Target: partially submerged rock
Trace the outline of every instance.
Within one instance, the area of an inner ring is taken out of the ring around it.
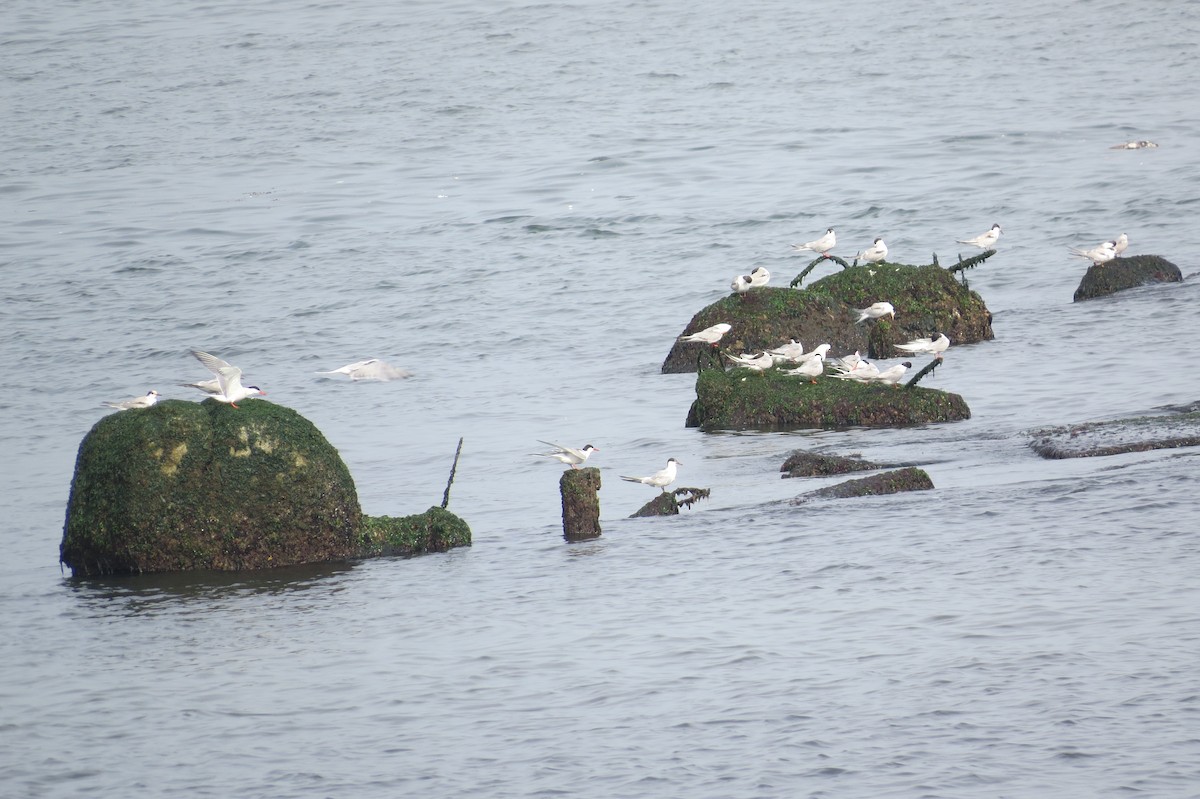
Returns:
[[[628,518],[659,516],[678,515],[681,507],[689,507],[697,501],[708,498],[711,490],[702,488],[681,487],[673,490],[661,492]]]
[[[1160,449],[1200,445],[1200,411],[1193,411],[1172,415],[1160,415],[1073,425],[1046,429],[1036,432],[1030,446],[1042,458],[1057,459],[1102,456]]]
[[[864,460],[859,455],[851,456],[825,455],[796,449],[783,464],[780,470],[783,478],[827,476],[886,468],[884,465]]]
[[[915,386],[904,388],[824,377],[815,384],[801,378],[784,375],[777,369],[760,372],[738,369],[727,372],[708,368],[697,375],[696,388],[697,397],[689,410],[686,425],[707,431],[735,429],[833,429],[858,426],[871,427],[890,427],[970,419],[970,411],[961,395]]]
[[[1141,255],[1129,257],[1119,257],[1099,266],[1093,264],[1088,269],[1074,295],[1074,302],[1109,295],[1119,291],[1155,282],[1181,282],[1183,278],[1180,270],[1176,265],[1157,255]]]
[[[991,315],[979,295],[960,284],[948,270],[936,265],[914,266],[888,263],[849,267],[815,282],[805,290],[767,286],[740,295],[730,294],[698,312],[680,335],[687,335],[722,322],[733,327],[720,343],[721,349],[737,353],[759,351],[797,339],[809,347],[828,342],[834,355],[858,351],[875,358],[892,357],[895,345],[936,331],[945,333],[957,346],[993,338]],[[662,373],[692,372],[711,345],[676,341],[662,364]],[[896,317],[857,324],[857,310],[879,301],[888,301],[896,308]]]
[[[150,408],[113,413],[100,420],[80,443],[59,557],[77,576],[190,570],[239,570],[347,560],[359,557],[378,531],[394,526],[386,520],[365,527],[354,483],[339,453],[309,421],[293,410],[264,401],[248,400],[235,409],[210,399],[200,403],[166,400]],[[428,532],[422,545],[419,531],[413,534],[416,547],[433,547],[450,514],[444,511],[407,525]],[[404,546],[395,540],[375,552],[398,551]],[[445,540],[459,542],[465,538],[460,528]]]
[[[364,516],[356,557],[362,558],[384,556],[413,556],[419,554],[447,551],[452,548],[472,545],[471,530],[464,520],[442,507],[434,506],[423,513],[401,517],[379,516]]]
[[[924,470],[914,467],[909,467],[890,471],[864,478],[851,480],[813,491],[792,500],[792,504],[801,504],[812,499],[823,498],[846,498],[890,494],[909,491],[932,490],[934,486],[929,476]]]

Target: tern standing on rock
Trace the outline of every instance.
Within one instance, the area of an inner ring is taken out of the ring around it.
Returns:
[[[104,405],[119,410],[126,410],[146,408],[153,406],[157,402],[159,395],[157,391],[152,389],[146,395],[118,402],[105,402]]]
[[[894,320],[895,316],[895,310],[891,303],[887,302],[877,302],[864,309],[859,309],[859,317],[855,324],[861,323],[869,319],[878,319],[884,316],[891,316]]]
[[[651,486],[660,488],[665,494],[667,485],[675,481],[677,474],[677,466],[682,464],[673,458],[669,458],[667,462],[666,467],[652,475],[644,477],[619,476],[622,480],[632,482],[640,483]]]
[[[238,408],[237,402],[247,398],[267,394],[257,386],[243,386],[241,382],[242,370],[208,353],[200,351],[192,351],[192,355],[216,376],[218,392],[214,392],[200,384],[189,384],[207,392],[215,399],[223,403],[229,404],[234,408]]]
[[[703,343],[715,346],[725,334],[731,330],[731,325],[726,323],[719,323],[692,334],[681,336],[677,339],[681,342],[696,342]]]
[[[888,249],[886,244],[882,238],[876,238],[871,246],[855,255],[853,259],[867,263],[878,263],[884,261],[888,254]]]
[[[1116,257],[1116,242],[1111,240],[1102,243],[1090,249],[1086,250],[1073,247],[1069,248],[1072,255],[1090,259],[1093,263],[1093,265],[1098,267],[1112,260]]]

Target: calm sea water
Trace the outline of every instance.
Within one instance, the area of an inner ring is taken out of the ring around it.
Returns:
[[[1162,1],[975,4],[498,2],[117,4],[15,1],[4,10],[0,206],[0,351],[9,372],[0,407],[3,550],[0,566],[0,785],[9,797],[527,797],[1200,797],[1200,552],[1194,448],[1070,462],[1041,462],[1026,447],[1031,428],[1141,413],[1196,399],[1200,146],[1200,5]],[[450,506],[473,526],[475,546],[444,555],[265,573],[72,582],[56,556],[76,448],[109,401],[156,390],[189,398],[176,384],[203,376],[186,351],[198,346],[238,364],[275,400],[310,417],[347,459],[368,514],[416,513],[440,500],[458,436],[467,439]],[[897,261],[946,260],[995,221],[1005,226],[1000,254],[968,276],[995,314],[996,341],[952,349],[930,384],[965,396],[971,421],[918,429],[706,434],[683,428],[694,377],[657,373],[673,337],[739,273],[761,264],[785,283],[808,262],[788,247],[835,225],[846,255],[883,235]],[[787,505],[820,481],[779,480],[778,467],[795,447],[925,465],[938,489],[915,495]],[[1123,233],[1135,252],[1167,256],[1193,279],[1078,305],[1070,301],[1085,266],[1065,250]],[[556,465],[530,457],[540,438],[600,447],[603,538],[583,545],[561,542]],[[626,520],[653,492],[616,476],[654,472],[671,455],[682,461],[681,484],[712,488],[712,498],[676,519]],[[416,372],[409,381],[355,386],[311,374],[370,356]],[[1109,150],[1129,138],[1159,141],[1157,150]]]

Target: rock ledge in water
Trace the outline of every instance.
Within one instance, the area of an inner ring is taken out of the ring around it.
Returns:
[[[851,480],[811,492],[792,500],[792,504],[802,504],[808,500],[820,498],[847,498],[890,494],[909,491],[930,490],[934,488],[933,482],[924,470],[914,467],[906,468],[887,472],[869,477]]]
[[[1036,432],[1030,446],[1042,458],[1053,459],[1104,456],[1134,452],[1200,445],[1200,410],[1183,413],[1098,422],[1046,429]]]
[[[1075,302],[1112,294],[1116,292],[1155,282],[1181,282],[1183,278],[1180,269],[1172,263],[1156,255],[1140,255],[1129,257],[1120,257],[1100,266],[1093,265],[1089,267],[1074,295]]]

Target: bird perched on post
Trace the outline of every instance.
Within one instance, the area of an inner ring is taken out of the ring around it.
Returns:
[[[591,453],[599,450],[589,443],[580,449],[568,447],[550,442],[538,440],[539,442],[554,448],[554,451],[546,453],[533,453],[533,456],[553,458],[575,470],[586,461]]]
[[[956,240],[957,242],[972,245],[984,249],[992,248],[996,243],[1001,234],[1001,226],[998,224],[993,224],[991,228],[986,232],[973,238],[965,240]]]
[[[666,487],[676,479],[677,473],[677,466],[682,464],[673,458],[669,458],[665,468],[649,476],[643,477],[620,476],[621,480],[632,482],[640,483],[659,488],[665,493]]]
[[[818,253],[824,257],[828,257],[828,253],[836,246],[836,235],[833,228],[828,228],[825,234],[812,241],[801,244],[793,244],[792,248],[798,251],[812,251]]]

